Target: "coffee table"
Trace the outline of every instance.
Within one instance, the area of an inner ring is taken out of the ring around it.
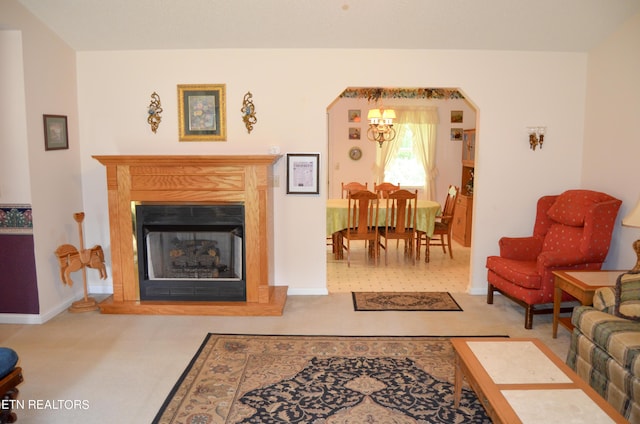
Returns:
[[[621,415],[547,347],[540,340],[531,338],[451,338],[456,355],[454,407],[458,408],[464,377],[475,392],[493,423],[564,423],[628,423]]]
[[[562,296],[562,292],[565,292],[576,298],[583,305],[591,305],[593,302],[593,297],[597,288],[608,286],[615,286],[617,277],[627,271],[611,270],[585,270],[581,271],[553,271],[555,278],[555,283],[553,317],[553,338],[557,337],[558,324],[560,323],[571,331],[573,328],[570,317],[560,317],[560,309]]]

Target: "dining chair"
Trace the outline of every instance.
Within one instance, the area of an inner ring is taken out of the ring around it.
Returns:
[[[365,248],[367,241],[369,249],[365,249],[365,255],[369,255],[373,256],[376,266],[378,262],[379,248],[378,215],[379,205],[377,194],[367,190],[361,191],[349,192],[348,197],[348,224],[347,228],[341,231],[343,242],[343,247],[347,252],[347,261],[348,267],[350,267],[351,241],[365,241]]]
[[[332,246],[332,251],[336,259],[342,259],[342,246],[341,233],[338,231],[329,236],[326,237],[326,246]],[[366,182],[362,184],[358,182],[352,182],[346,183],[342,182],[341,185],[342,190],[341,193],[341,198],[344,200],[350,191],[368,190],[368,183]]]
[[[425,254],[425,262],[429,262],[430,258],[429,246],[442,246],[444,254],[448,247],[450,258],[453,259],[451,239],[452,235],[453,219],[456,205],[456,201],[460,188],[450,184],[442,213],[436,219],[432,237],[428,237],[426,232],[422,231],[416,231],[416,258],[420,259],[420,249],[422,245],[426,245]]]
[[[417,204],[417,189],[413,192],[406,190],[398,190],[389,193],[386,198],[385,226],[380,229],[380,246],[385,250],[385,265],[387,264],[388,244],[388,240],[396,240],[396,248],[399,248],[399,240],[404,240],[404,255],[410,255],[415,266],[416,259],[413,250],[413,245],[415,236]],[[384,238],[384,244],[381,242]]]
[[[374,192],[379,195],[379,198],[384,199],[382,198],[387,198],[389,194],[395,191],[400,190],[400,182],[396,185],[393,184],[388,182],[383,182],[379,184],[375,183],[374,184]]]
[[[342,182],[341,185],[342,191],[341,198],[347,198],[349,192],[356,191],[368,190],[368,184],[366,181],[364,184],[357,182],[352,182],[346,183]]]

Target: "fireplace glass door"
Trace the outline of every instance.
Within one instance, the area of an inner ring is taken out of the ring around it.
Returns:
[[[136,205],[136,231],[141,300],[246,301],[245,268],[244,258],[245,250],[243,233],[244,213],[242,205]]]

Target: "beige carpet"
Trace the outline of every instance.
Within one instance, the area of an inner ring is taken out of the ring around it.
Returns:
[[[448,292],[353,292],[352,295],[355,311],[462,311],[462,309]]]
[[[491,423],[471,389],[464,386],[460,408],[453,409],[454,352],[449,339],[432,337],[314,336],[278,336],[209,334],[163,405],[153,423],[161,424],[260,423],[326,423]]]

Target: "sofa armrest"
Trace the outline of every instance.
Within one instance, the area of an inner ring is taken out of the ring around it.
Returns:
[[[598,310],[604,312],[611,314],[614,314],[616,301],[615,294],[615,287],[603,287],[596,289],[593,299],[593,307]]]
[[[509,259],[527,261],[535,261],[542,249],[543,243],[543,238],[532,236],[530,237],[503,237],[499,240],[500,256]]]
[[[615,315],[629,320],[640,321],[640,271],[628,271],[618,276],[615,288],[615,304],[614,313]]]

